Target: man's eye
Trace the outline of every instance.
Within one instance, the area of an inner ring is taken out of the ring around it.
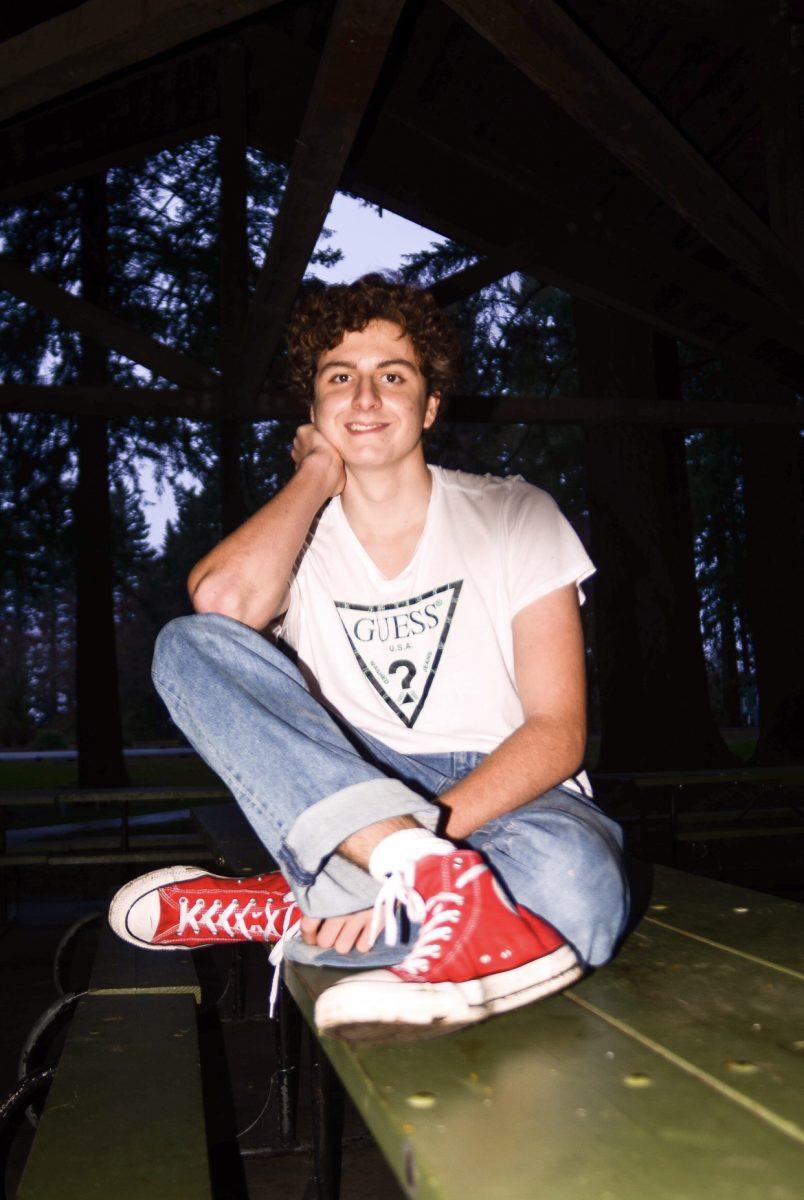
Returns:
[[[401,380],[401,376],[397,373],[387,372],[384,377],[387,381],[393,383]]]
[[[336,373],[332,378],[332,382],[341,382],[348,381],[349,375],[345,373]]]

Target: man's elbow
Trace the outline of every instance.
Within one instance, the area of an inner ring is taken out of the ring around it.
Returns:
[[[191,574],[188,584],[188,591],[194,611],[199,614],[212,613],[227,616],[244,623],[246,607],[242,595],[228,581],[211,572],[196,581]]]

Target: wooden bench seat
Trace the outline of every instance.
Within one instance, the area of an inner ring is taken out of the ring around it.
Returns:
[[[17,1195],[17,1200],[149,1200],[211,1200],[196,1019],[200,991],[190,953],[157,954],[135,948],[115,937],[104,921],[87,993],[78,1001]]]

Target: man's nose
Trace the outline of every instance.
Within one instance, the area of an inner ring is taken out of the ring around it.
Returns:
[[[371,376],[358,377],[358,384],[353,399],[353,406],[359,409],[364,410],[375,408],[380,404],[381,400],[375,381]]]

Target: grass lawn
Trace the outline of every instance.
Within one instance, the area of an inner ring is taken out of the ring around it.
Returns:
[[[129,782],[132,786],[199,786],[219,782],[217,777],[203,761],[195,756],[153,756],[127,759]],[[40,760],[0,761],[0,790],[13,790],[55,788],[71,788],[77,786],[77,765],[76,761]]]
[[[220,786],[220,780],[202,760],[194,756],[165,757],[157,756],[127,759],[129,783],[134,786]],[[73,761],[46,760],[38,761],[23,761],[16,762],[0,761],[0,791],[72,788],[77,786],[77,764]],[[58,811],[51,805],[3,810],[8,828],[31,828],[72,821],[86,822],[116,818],[119,814],[119,805],[106,803],[94,805],[83,804],[60,805]],[[129,807],[132,815],[177,809],[176,801],[134,803]]]

